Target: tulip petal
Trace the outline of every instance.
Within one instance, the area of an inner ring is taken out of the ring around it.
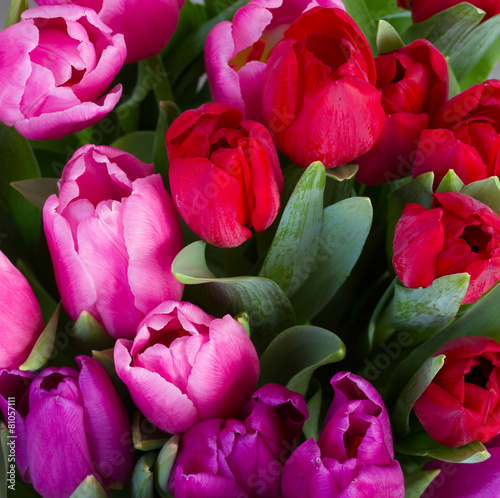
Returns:
[[[233,498],[243,496],[247,496],[243,489],[233,480],[216,475],[203,473],[191,474],[187,475],[182,472],[182,467],[178,467],[178,473],[176,476],[174,487],[175,496],[181,498],[205,498],[209,497],[226,498]]]

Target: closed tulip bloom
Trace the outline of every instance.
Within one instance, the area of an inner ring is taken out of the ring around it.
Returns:
[[[112,337],[134,337],[138,325],[145,315],[166,299],[180,299],[183,287],[171,273],[171,262],[183,246],[179,221],[172,202],[159,175],[152,175],[152,165],[143,163],[130,154],[105,146],[88,145],[77,150],[66,166],[58,183],[59,196],[53,195],[47,199],[43,212],[44,227],[62,303],[72,320],[77,320],[82,311],[87,311],[100,322]]]
[[[277,215],[280,207],[280,196],[283,190],[283,178],[275,146],[267,129],[260,123],[242,119],[241,111],[224,104],[208,103],[197,109],[185,111],[169,128],[166,137],[166,144],[170,163],[169,176],[173,199],[181,216],[195,233],[213,245],[223,247],[238,246],[251,237],[251,226],[259,233],[269,227]]]
[[[17,368],[24,363],[44,328],[39,304],[27,280],[0,250],[0,279],[2,283],[0,287],[0,326],[1,330],[0,353],[0,368]]]
[[[271,132],[278,150],[285,154],[296,164],[304,168],[315,161],[320,161],[328,168],[344,165],[367,151],[374,145],[382,130],[385,114],[381,104],[381,92],[376,87],[376,70],[371,50],[363,34],[353,20],[343,10],[317,7],[302,14],[284,33],[284,39],[275,46],[266,65],[263,84],[263,108],[264,122]]]
[[[394,458],[392,435],[387,411],[380,397],[371,384],[362,378],[350,373],[342,372],[333,377],[331,381],[334,391],[334,398],[318,441],[311,438],[296,449],[286,463],[282,475],[282,492],[284,498],[299,497],[308,497],[323,498],[329,497],[384,498],[403,498],[405,493],[403,474],[400,465]]]
[[[126,63],[132,63],[159,53],[167,44],[177,25],[180,10],[185,0],[149,0],[145,2],[141,0],[89,0],[36,0],[38,5],[71,4],[92,8],[96,11],[100,19],[116,33],[123,34],[127,50]]]
[[[134,453],[129,422],[125,407],[103,367],[94,359],[79,355],[76,359],[80,371],[68,367],[51,367],[44,370],[33,379],[29,387],[29,400],[24,396],[16,399],[16,410],[25,421],[17,429],[22,442],[26,443],[28,473],[35,490],[44,498],[68,498],[88,475],[93,475],[105,489],[124,486],[128,480],[134,464]],[[5,385],[2,380],[6,373],[0,372],[0,399],[16,395],[9,386],[4,392]],[[7,372],[8,380],[21,384],[23,373]],[[21,470],[24,463],[24,454],[20,452],[20,460],[16,453]]]
[[[110,28],[103,23],[92,9],[70,5],[53,5],[25,10],[20,21],[0,32],[0,120],[26,137],[35,140],[56,139],[79,131],[97,122],[110,112],[118,102],[122,92],[120,84],[103,96],[124,63],[126,48],[121,34],[114,34]]]
[[[267,61],[274,47],[283,37],[283,33],[296,18],[305,11],[317,6],[345,8],[341,0],[252,0],[247,4],[240,8],[235,14],[232,22],[224,21],[215,25],[208,35],[205,47],[205,62],[213,100],[231,105],[241,111],[246,119],[262,121],[262,82]]]
[[[217,320],[194,305],[186,302],[166,301],[151,312],[141,323],[134,341],[118,340],[114,348],[115,367],[118,375],[127,386],[136,405],[147,418],[163,431],[174,434],[182,433],[199,420],[215,417],[225,417],[237,415],[254,390],[259,376],[259,363],[256,351],[249,337],[239,323],[229,315]]]
[[[241,415],[237,418],[224,419],[218,418],[198,422],[183,435],[180,443],[178,455],[170,476],[169,487],[176,497],[183,498],[197,497],[202,498],[224,497],[273,498],[281,496],[281,472],[284,463],[297,444],[304,421],[309,417],[304,397],[276,384],[266,384],[254,393]]]

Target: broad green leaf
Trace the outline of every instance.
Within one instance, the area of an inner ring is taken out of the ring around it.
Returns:
[[[373,53],[376,54],[376,42],[377,24],[368,6],[371,0],[345,0],[344,3],[346,11],[353,19],[367,39]]]
[[[11,186],[24,196],[29,201],[40,210],[43,210],[45,202],[50,195],[54,194],[58,195],[58,188],[57,186],[58,178],[35,178],[33,179],[23,180],[11,183]]]
[[[179,116],[180,112],[175,103],[168,101],[163,101],[159,103],[159,116],[153,146],[154,172],[161,174],[165,184],[168,189],[168,179],[169,163],[165,140],[167,130],[175,119]]]
[[[289,328],[281,333],[268,347],[261,358],[261,372],[259,381],[260,385],[272,382],[284,385],[289,389],[300,393],[305,396],[307,392],[310,380],[315,370],[321,366],[342,360],[345,356],[345,347],[342,341],[333,333],[320,327],[304,325]]]
[[[111,147],[130,153],[142,161],[149,164],[153,162],[153,158],[155,135],[154,131],[136,131],[121,137],[111,144]]]
[[[71,337],[75,339],[77,343],[80,343],[89,349],[102,350],[113,347],[114,341],[111,337],[96,319],[87,311],[83,311],[75,323],[71,335]]]
[[[323,197],[325,185],[325,167],[319,162],[314,162],[306,169],[294,190],[285,209],[273,241],[259,273],[259,277],[270,279],[277,283],[289,298],[296,293],[309,276],[311,269],[303,263],[310,258],[314,258],[319,242],[322,224],[323,212]]]
[[[37,370],[43,366],[50,358],[54,350],[54,344],[57,328],[61,306],[60,303],[59,305],[42,333],[37,340],[28,358],[18,369],[25,371],[28,370],[30,371]]]
[[[426,489],[439,474],[441,471],[439,468],[434,470],[418,471],[410,473],[405,475],[405,498],[420,498]]]
[[[322,391],[320,383],[316,379],[311,379],[311,383],[314,387],[314,395],[308,400],[307,405],[309,415],[308,419],[304,423],[303,428],[303,432],[306,440],[312,437],[316,442],[321,434],[320,420],[322,397]]]
[[[13,129],[0,122],[0,204],[4,203],[9,213],[15,221],[27,246],[34,247],[38,236],[40,225],[40,211],[11,186],[12,182],[40,177],[38,164],[28,141]]]
[[[202,241],[197,241],[184,248],[176,257],[172,265],[172,271],[177,280],[188,285],[202,284],[199,297],[211,313],[217,316],[221,316],[228,313],[234,316],[244,311],[248,313],[252,340],[260,353],[278,333],[295,323],[294,312],[286,296],[276,283],[268,279],[256,277],[240,277],[218,278],[209,270],[205,260],[205,251],[206,243]]]
[[[132,474],[131,487],[131,496],[135,498],[154,498],[154,481],[153,468],[156,458],[156,452],[150,452],[140,458],[137,463]]]
[[[391,52],[400,48],[404,46],[404,43],[398,33],[395,29],[391,24],[384,20],[379,20],[376,41],[378,54],[380,55]]]
[[[28,0],[11,0],[10,3],[9,8],[7,12],[5,23],[5,28],[17,23],[20,21],[22,13],[29,8]]]
[[[134,413],[132,424],[132,435],[134,446],[137,449],[141,451],[149,451],[161,448],[168,440],[170,436],[159,429],[148,420],[144,416],[138,409]]]
[[[462,89],[458,81],[451,65],[449,61],[449,58],[447,58],[448,73],[449,79],[448,99],[452,98],[460,93],[461,93]]]
[[[372,223],[372,208],[369,198],[354,197],[339,202],[324,209],[323,223],[318,246],[315,256],[310,255],[303,258],[297,266],[299,270],[303,264],[306,272],[310,272],[304,283],[292,297],[291,301],[299,323],[305,323],[316,315],[332,298],[350,274],[363,248]]]
[[[358,170],[358,165],[352,164],[348,164],[338,168],[328,169],[326,172],[326,181],[324,195],[324,207],[326,207],[340,201],[354,196],[355,192],[354,188],[355,182],[355,176]]]
[[[156,487],[165,497],[168,493],[167,487],[170,475],[176,458],[181,437],[180,435],[174,435],[165,443],[157,457],[155,465],[155,481]]]
[[[388,302],[393,296],[397,278],[395,278],[387,288],[375,308],[371,317],[367,330],[367,343],[369,352],[373,351],[375,347],[390,337],[394,331],[394,329],[386,325],[382,320],[383,314]]]
[[[84,479],[75,491],[71,494],[70,498],[87,498],[91,496],[94,498],[107,498],[107,494],[99,482],[94,475],[89,475]]]
[[[470,275],[466,273],[460,273],[445,276],[435,279],[429,287],[412,289],[396,283],[394,297],[387,310],[386,320],[389,327],[396,329],[415,329],[439,327],[445,326],[458,312],[469,285]]]
[[[455,170],[448,170],[447,174],[444,177],[435,192],[460,192],[464,189],[464,184],[462,181],[454,171]]]
[[[400,394],[391,417],[391,424],[395,438],[405,436],[410,432],[409,419],[411,411],[415,403],[427,388],[435,376],[444,364],[445,359],[445,355],[440,355],[428,358],[410,380],[410,381]]]
[[[461,192],[474,198],[487,205],[500,216],[500,181],[497,175],[486,179],[474,182],[467,185],[461,190]]]
[[[478,463],[485,460],[491,456],[482,443],[475,441],[459,447],[447,447],[436,442],[425,432],[414,433],[394,444],[395,451],[408,455],[434,458],[442,461],[456,463]]]

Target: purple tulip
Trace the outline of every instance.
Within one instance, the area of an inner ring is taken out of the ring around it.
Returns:
[[[335,375],[331,381],[334,391],[334,399],[327,415],[325,425],[317,442],[311,438],[304,443],[294,452],[285,465],[282,477],[283,498],[306,497],[324,498],[328,497],[385,498],[389,497],[394,498],[404,497],[405,491],[402,471],[398,462],[394,460],[392,435],[387,411],[379,395],[367,380],[350,373],[342,372]]]
[[[115,367],[118,375],[128,387],[134,402],[147,418],[163,431],[174,434],[182,433],[199,420],[217,417],[235,416],[242,408],[254,390],[259,376],[259,363],[257,354],[252,342],[240,324],[229,315],[219,320],[207,314],[195,305],[185,302],[167,301],[157,307],[140,324],[134,341],[120,340],[116,342],[114,351]]]
[[[88,145],[77,150],[64,169],[59,185],[59,197],[52,195],[46,201],[43,212],[44,228],[55,271],[55,277],[64,307],[73,321],[85,310],[92,314],[113,337],[134,337],[138,325],[147,313],[167,299],[180,299],[183,287],[171,273],[171,262],[183,246],[179,221],[172,201],[164,187],[160,175],[152,175],[152,165],[143,163],[130,154],[109,147]]]
[[[0,370],[0,408],[7,419],[6,407],[9,397],[15,397],[16,423],[16,460],[22,476],[29,477],[36,491],[44,498],[68,498],[88,475],[94,475],[105,489],[126,484],[132,471],[134,458],[130,426],[125,407],[103,367],[94,359],[79,355],[76,360],[81,372],[69,367],[49,367],[33,378],[27,392],[25,384],[33,375],[13,370]]]
[[[32,289],[25,278],[4,254],[0,251],[0,297],[0,326],[1,330],[0,353],[0,368],[17,368],[25,362],[43,329],[43,323],[40,308]]]
[[[275,498],[281,496],[280,478],[283,465],[290,453],[296,447],[304,421],[309,417],[304,397],[276,384],[267,384],[254,393],[239,419],[210,419],[197,423],[184,434],[181,440],[177,459],[170,475],[169,488],[178,498],[211,497],[220,497]]]
[[[97,122],[110,112],[118,102],[122,92],[122,85],[117,85],[108,94],[103,95],[123,65],[127,53],[122,34],[115,34],[98,17],[92,9],[69,5],[52,5],[25,10],[20,21],[0,32],[0,120],[16,129],[21,134],[30,139],[36,140],[55,139],[77,132]]]
[[[127,48],[127,55],[126,62],[131,63],[159,53],[167,44],[177,25],[180,10],[185,0],[150,0],[146,1],[140,0],[111,0],[35,0],[40,5],[65,4],[72,4],[90,7],[97,12],[101,20],[115,32],[123,34]]]

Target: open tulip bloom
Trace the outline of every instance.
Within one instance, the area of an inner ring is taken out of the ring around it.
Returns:
[[[500,127],[500,0],[412,0],[43,0],[4,0],[0,12],[6,28],[0,29],[0,496],[30,498],[404,498],[498,498],[500,494]]]

